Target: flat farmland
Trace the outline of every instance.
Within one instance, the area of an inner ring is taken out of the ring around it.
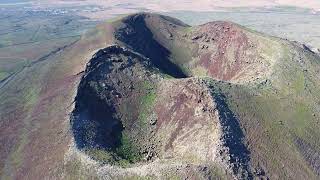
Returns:
[[[9,76],[36,61],[56,50],[65,46],[80,38],[80,35],[87,30],[95,26],[97,22],[79,16],[54,14],[43,11],[36,11],[24,10],[20,6],[16,6],[18,10],[15,10],[3,8],[0,9],[0,24],[1,22],[0,31],[0,82],[2,83]]]

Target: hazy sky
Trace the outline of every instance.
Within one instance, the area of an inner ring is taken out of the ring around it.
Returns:
[[[48,2],[52,4],[67,3],[72,3],[91,4],[102,5],[108,7],[113,6],[118,4],[127,5],[130,7],[145,8],[157,11],[183,10],[204,11],[209,11],[219,7],[246,7],[275,6],[293,6],[309,8],[315,9],[320,11],[320,0],[33,0],[41,3]]]

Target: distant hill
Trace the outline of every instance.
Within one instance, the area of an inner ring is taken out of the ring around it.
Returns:
[[[267,6],[265,7],[280,6],[290,6],[295,7],[308,8],[318,10],[320,10],[320,2],[316,0],[307,0],[309,1],[301,0],[257,0],[253,1],[247,0],[236,0],[238,1],[231,0],[227,1],[221,0],[210,0],[212,1],[204,0],[193,1],[195,2],[184,0],[178,0],[174,1],[175,6],[172,6],[172,1],[166,0],[159,1],[153,0],[148,1],[134,0],[109,0],[108,2],[104,1],[94,0],[57,0],[59,1],[53,0],[49,0],[41,1],[33,0],[37,2],[53,4],[89,4],[100,5],[108,7],[116,6],[120,7],[123,6],[127,6],[133,8],[144,8],[156,11],[166,11],[179,10],[202,11],[209,11],[213,10],[217,8],[226,7],[260,7]]]

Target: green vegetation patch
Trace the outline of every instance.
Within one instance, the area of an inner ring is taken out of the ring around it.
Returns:
[[[298,93],[299,92],[303,92],[305,85],[305,78],[303,73],[298,71],[296,72],[298,73],[293,74],[291,74],[295,77],[293,83],[293,90]]]
[[[155,90],[155,85],[154,85],[151,83],[146,81],[142,83],[142,90],[147,92],[142,96],[140,98],[139,103],[140,101],[139,114],[139,118],[138,116],[139,123],[142,128],[145,128],[149,122],[148,123],[148,118],[152,113],[153,106],[157,96]]]
[[[100,162],[105,163],[115,164],[114,155],[113,157],[112,153],[106,150],[97,148],[89,148],[85,150],[86,153],[95,160]]]
[[[142,157],[140,153],[139,154],[139,149],[135,146],[129,137],[129,136],[124,133],[122,133],[121,141],[119,142],[122,144],[118,147],[117,147],[115,151],[119,157],[120,156],[122,158],[119,162],[120,167],[121,166],[125,166],[130,163],[135,163],[141,160]]]
[[[295,134],[301,137],[305,137],[306,133],[309,127],[311,129],[309,122],[310,123],[312,119],[312,113],[309,109],[308,106],[302,103],[298,103],[294,105],[293,113],[291,113],[292,117],[292,121],[291,124],[293,127]]]
[[[194,27],[190,26],[192,27],[187,27],[182,30],[182,32],[187,33],[189,33],[193,31],[194,29]]]
[[[139,154],[139,149],[137,148],[129,137],[126,133],[122,133],[122,136],[120,140],[120,146],[113,149],[107,150],[99,148],[91,148],[85,149],[85,151],[89,156],[95,160],[105,164],[117,165],[123,167],[128,167],[130,164],[135,163],[140,161],[142,157],[140,153]]]

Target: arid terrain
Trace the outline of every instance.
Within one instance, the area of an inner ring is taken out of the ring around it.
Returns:
[[[196,5],[191,1],[175,1],[176,6],[170,6],[173,1],[77,1],[71,0],[51,1],[10,0],[0,2],[0,112],[0,179],[300,179],[320,179],[320,60],[319,3],[315,1],[266,0],[256,1],[202,1]]]
[[[319,179],[319,125],[320,115],[319,104],[320,100],[319,87],[320,57],[304,45],[260,33],[231,22],[215,21],[196,26],[190,26],[177,19],[157,14],[139,13],[103,23],[71,43],[60,48],[20,70],[0,88],[1,135],[1,178],[6,179],[194,179],[268,179]]]

